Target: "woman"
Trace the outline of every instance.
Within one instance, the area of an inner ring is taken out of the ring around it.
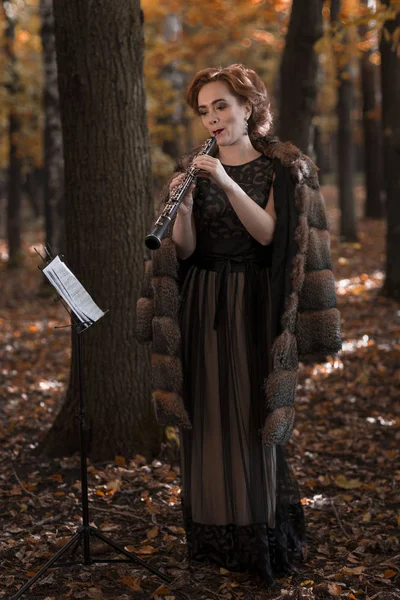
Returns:
[[[208,559],[232,571],[246,570],[259,572],[269,586],[276,576],[293,571],[293,559],[301,557],[305,539],[303,514],[297,484],[285,459],[283,446],[289,439],[293,430],[295,393],[299,355],[336,353],[341,347],[339,315],[337,311],[326,218],[314,164],[295,147],[268,135],[272,122],[266,88],[255,72],[239,64],[219,69],[205,69],[196,75],[187,90],[187,102],[200,117],[208,135],[217,138],[218,150],[215,156],[191,154],[176,169],[183,173],[191,162],[199,169],[197,180],[182,202],[170,235],[147,265],[147,282],[138,306],[138,328],[142,340],[153,340],[153,403],[160,422],[181,427],[182,501],[189,556],[197,560]],[[177,174],[169,185],[171,191],[185,176]]]

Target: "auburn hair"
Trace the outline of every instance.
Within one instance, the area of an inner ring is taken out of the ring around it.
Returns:
[[[248,68],[242,64],[236,63],[223,68],[207,68],[199,71],[193,78],[188,87],[186,94],[186,102],[194,111],[199,116],[198,101],[198,96],[201,88],[206,84],[217,81],[222,81],[227,85],[233,95],[242,103],[249,101],[252,107],[252,113],[248,120],[248,129],[249,135],[258,136],[264,136],[270,131],[273,119],[270,109],[270,103],[265,85],[259,76],[252,69]]]

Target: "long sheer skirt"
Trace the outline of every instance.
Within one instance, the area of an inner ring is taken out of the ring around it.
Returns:
[[[184,396],[194,429],[181,432],[182,501],[189,556],[197,560],[208,559],[232,571],[257,571],[270,583],[276,575],[291,571],[293,554],[300,556],[304,538],[304,520],[297,483],[286,460],[282,446],[264,447],[260,438],[265,416],[265,400],[263,386],[270,368],[271,342],[273,334],[269,317],[270,291],[269,270],[251,265],[222,271],[207,270],[192,266],[185,281],[181,319],[184,377]]]

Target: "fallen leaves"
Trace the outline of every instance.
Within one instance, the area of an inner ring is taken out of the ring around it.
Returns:
[[[140,584],[141,583],[141,579],[139,577],[135,578],[128,576],[124,576],[120,578],[119,577],[119,581],[126,586],[132,591],[142,591],[142,588]]]
[[[302,490],[310,549],[308,558],[299,575],[282,578],[281,600],[348,598],[355,600],[393,600],[400,595],[398,557],[400,553],[398,502],[400,427],[400,322],[397,304],[376,295],[382,272],[383,225],[365,222],[361,223],[362,251],[354,245],[340,245],[334,237],[332,247],[338,281],[348,280],[339,297],[345,344],[339,360],[333,357],[314,366],[303,366],[299,375],[296,432],[286,449]],[[31,454],[43,432],[50,426],[57,401],[68,380],[68,331],[60,330],[54,335],[53,324],[65,324],[63,309],[35,304],[35,310],[44,312],[31,326],[0,319],[3,353],[0,380],[4,397],[0,413],[0,437],[4,450],[0,460],[1,511],[3,527],[0,536],[0,554],[5,573],[2,584],[9,597],[58,549],[64,545],[81,525],[79,456],[44,461]],[[47,599],[72,598],[146,598],[178,600],[177,579],[190,600],[222,598],[258,600],[260,590],[251,577],[201,563],[189,570],[181,511],[181,491],[178,467],[164,457],[149,462],[140,453],[133,457],[118,455],[107,464],[89,466],[90,521],[130,551],[174,577],[174,584],[166,585],[134,563],[85,567],[72,573],[55,569],[46,585]],[[167,430],[167,439],[176,446],[180,443],[175,428]],[[29,305],[20,302],[17,315],[22,320]],[[95,553],[105,554],[104,544],[95,544]]]
[[[340,474],[341,475],[336,476],[334,480],[335,484],[339,487],[346,489],[354,489],[359,488],[363,485],[362,484],[359,479],[347,479],[344,475]]]

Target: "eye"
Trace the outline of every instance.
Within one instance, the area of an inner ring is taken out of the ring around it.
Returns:
[[[226,108],[226,105],[219,105],[217,108],[217,110],[222,110]]]
[[[201,116],[204,116],[208,113],[204,112],[199,112],[200,117]]]

